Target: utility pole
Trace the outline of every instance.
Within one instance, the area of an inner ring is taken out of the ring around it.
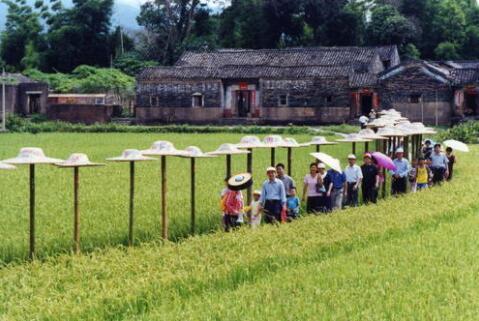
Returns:
[[[5,89],[6,83],[6,77],[5,70],[3,67],[2,76],[2,124],[1,131],[5,132],[6,130],[6,88]]]

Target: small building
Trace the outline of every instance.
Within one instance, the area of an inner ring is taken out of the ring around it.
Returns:
[[[396,46],[386,47],[327,47],[253,50],[226,49],[209,52],[186,52],[173,67],[155,67],[145,69],[137,78],[136,106],[135,110],[137,121],[141,123],[156,122],[220,123],[228,119],[238,120],[253,119],[261,123],[341,123],[360,115],[362,111],[379,107],[373,94],[361,89],[364,108],[352,107],[351,83],[363,85],[360,80],[373,79],[382,71],[399,63],[399,57]]]
[[[116,96],[108,94],[49,94],[48,99],[47,117],[52,120],[59,120],[74,123],[94,124],[95,123],[107,123],[111,121],[113,117],[118,117],[121,113],[121,107]]]
[[[5,92],[6,112],[26,116],[34,114],[46,113],[47,108],[48,84],[41,82],[35,81],[21,74],[15,73],[5,73]],[[1,100],[3,91],[0,89],[0,102]]]

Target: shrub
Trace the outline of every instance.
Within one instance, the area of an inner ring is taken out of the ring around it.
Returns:
[[[479,143],[479,121],[470,121],[459,125],[442,132],[438,136],[440,140],[454,139],[466,143],[470,143],[472,144]]]

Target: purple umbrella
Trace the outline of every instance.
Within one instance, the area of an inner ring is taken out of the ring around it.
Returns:
[[[374,152],[373,154],[372,152],[372,156],[376,161],[378,165],[379,166],[384,168],[388,170],[396,170],[396,167],[391,158],[382,153],[378,152]]]

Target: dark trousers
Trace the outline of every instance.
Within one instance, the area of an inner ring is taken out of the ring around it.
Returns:
[[[357,184],[355,183],[347,183],[347,192],[346,205],[348,206],[355,207],[359,206],[358,193],[358,189],[355,190],[354,187]]]
[[[443,182],[445,177],[444,178],[445,172],[445,168],[439,167],[432,167],[431,170],[433,174],[433,179],[432,179],[434,186]]]
[[[264,206],[265,222],[269,224],[275,223],[277,222],[281,222],[281,220],[282,204],[280,200],[266,200]]]
[[[375,187],[375,185],[364,185],[363,183],[362,188],[363,202],[364,204],[375,203],[373,204],[377,203],[377,191]]]
[[[407,191],[407,177],[403,177],[397,178],[393,177],[392,180],[392,194],[394,195],[405,194]]]
[[[225,214],[223,217],[223,222],[225,231],[228,232],[229,232],[234,229],[235,229],[242,225],[241,224],[237,222],[238,218],[238,216],[229,214]]]
[[[325,192],[322,196],[308,196],[307,201],[307,212],[310,213],[326,213],[330,211],[330,198],[327,197]]]

